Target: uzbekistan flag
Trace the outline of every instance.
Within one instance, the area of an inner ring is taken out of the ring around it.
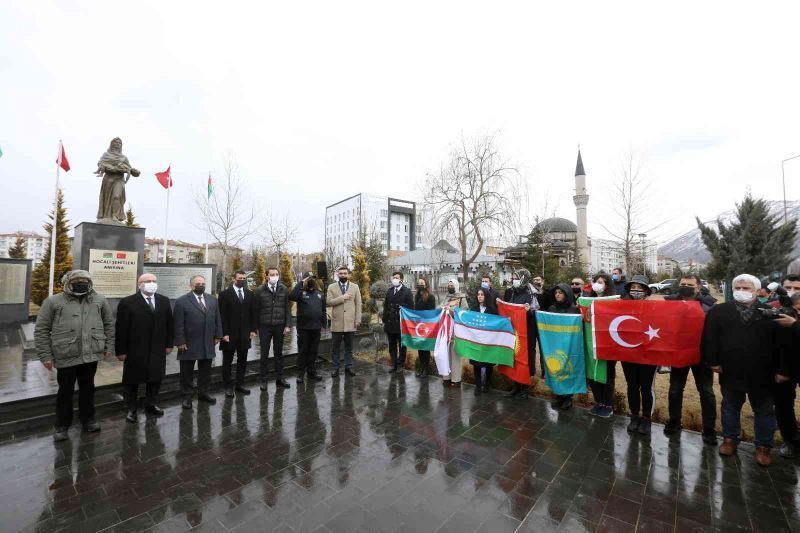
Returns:
[[[586,378],[583,341],[582,317],[578,314],[564,314],[536,311],[540,347],[544,361],[546,383],[556,395],[565,395],[579,393],[586,393]]]
[[[491,314],[477,312],[456,308],[454,314],[453,346],[456,354],[463,358],[466,358],[481,362],[512,366],[514,362],[514,352],[516,339],[514,330],[509,318]]]
[[[413,310],[402,307],[400,308],[401,322],[401,341],[404,346],[418,350],[426,350],[430,351],[434,350],[436,341],[440,326],[443,309],[427,310]]]

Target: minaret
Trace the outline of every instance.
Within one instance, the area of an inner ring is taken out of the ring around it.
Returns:
[[[579,148],[575,176],[575,195],[573,198],[576,208],[577,236],[577,249],[578,255],[577,260],[584,268],[588,269],[591,264],[591,258],[588,237],[587,208],[589,201],[589,196],[586,189],[586,178],[581,155]]]

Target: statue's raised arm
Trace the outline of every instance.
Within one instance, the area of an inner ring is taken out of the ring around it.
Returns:
[[[127,158],[122,153],[122,140],[115,137],[111,142],[108,150],[103,154],[98,162],[98,167],[95,174],[103,177],[100,194],[97,219],[97,223],[116,224],[125,224],[125,219],[124,205],[126,200],[125,185],[129,176],[139,176],[140,172],[131,166]]]

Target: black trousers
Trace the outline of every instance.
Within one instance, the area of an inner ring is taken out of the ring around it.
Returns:
[[[197,385],[198,394],[207,393],[210,383],[210,372],[212,364],[212,359],[204,359],[200,360],[180,360],[180,386],[182,395],[186,399],[191,399],[193,392],[193,386],[192,386],[195,363],[197,363],[198,374]]]
[[[138,399],[139,384],[125,384],[125,399],[129,410],[130,409],[137,409]],[[152,406],[156,405],[156,399],[160,390],[161,382],[146,382],[146,391],[145,406]]]
[[[232,387],[234,383],[232,376],[232,367],[234,355],[236,355],[237,362],[236,367],[235,385],[239,386],[243,385],[246,374],[248,349],[243,347],[239,347],[235,349],[227,349],[223,351],[222,372],[222,376],[223,382],[226,387]]]
[[[469,360],[473,367],[473,371],[475,378],[475,386],[482,386],[487,389],[491,387],[491,383],[493,372],[494,364],[490,363],[486,363]]]
[[[429,369],[430,362],[431,356],[431,352],[427,350],[418,350],[418,357],[420,362],[420,366],[421,370],[426,371]]]
[[[690,369],[694,377],[695,383],[700,399],[704,433],[715,433],[716,417],[716,400],[713,388],[713,371],[707,366],[699,364],[690,367],[672,368],[670,374],[670,382],[668,400],[670,421],[680,423],[682,416],[683,395]]]
[[[95,414],[94,397],[94,379],[98,363],[92,362],[64,368],[58,368],[55,373],[59,387],[56,399],[56,427],[69,428],[73,418],[73,393],[77,381],[79,389],[79,419],[84,424],[94,419]]]
[[[259,370],[261,379],[264,380],[267,378],[270,343],[271,341],[276,377],[276,379],[282,379],[284,368],[283,352],[284,334],[285,325],[271,326],[259,325],[260,351],[260,366]]]
[[[334,369],[338,369],[340,365],[340,350],[342,341],[344,341],[344,362],[345,368],[351,368],[352,364],[352,347],[354,335],[354,332],[332,332],[332,347],[331,349],[332,361]]]
[[[795,416],[794,405],[796,397],[796,388],[798,384],[796,380],[792,380],[781,384],[773,384],[773,391],[776,419],[777,417],[777,424],[784,442],[798,442],[798,433],[797,422]]]
[[[393,368],[404,368],[407,350],[405,346],[401,344],[401,334],[387,333],[388,347]]]
[[[617,361],[606,361],[606,374],[607,372],[606,383],[602,383],[592,380],[588,380],[594,397],[595,403],[613,408],[614,404],[616,369]]]
[[[320,329],[310,330],[306,330],[298,329],[298,352],[297,361],[298,377],[306,373],[311,376],[316,374],[315,366],[318,353],[321,331]]]
[[[654,403],[654,398],[653,383],[657,366],[653,365],[647,365],[636,363],[626,362],[622,362],[623,370],[627,384],[627,396],[631,414],[637,416],[641,415],[647,417],[652,415]]]

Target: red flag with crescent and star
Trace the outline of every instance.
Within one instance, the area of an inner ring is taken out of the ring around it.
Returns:
[[[700,362],[700,343],[704,325],[705,315],[698,301],[630,300],[599,300],[592,303],[593,344],[596,357],[603,360],[617,360],[643,364],[682,367],[694,365]]]

